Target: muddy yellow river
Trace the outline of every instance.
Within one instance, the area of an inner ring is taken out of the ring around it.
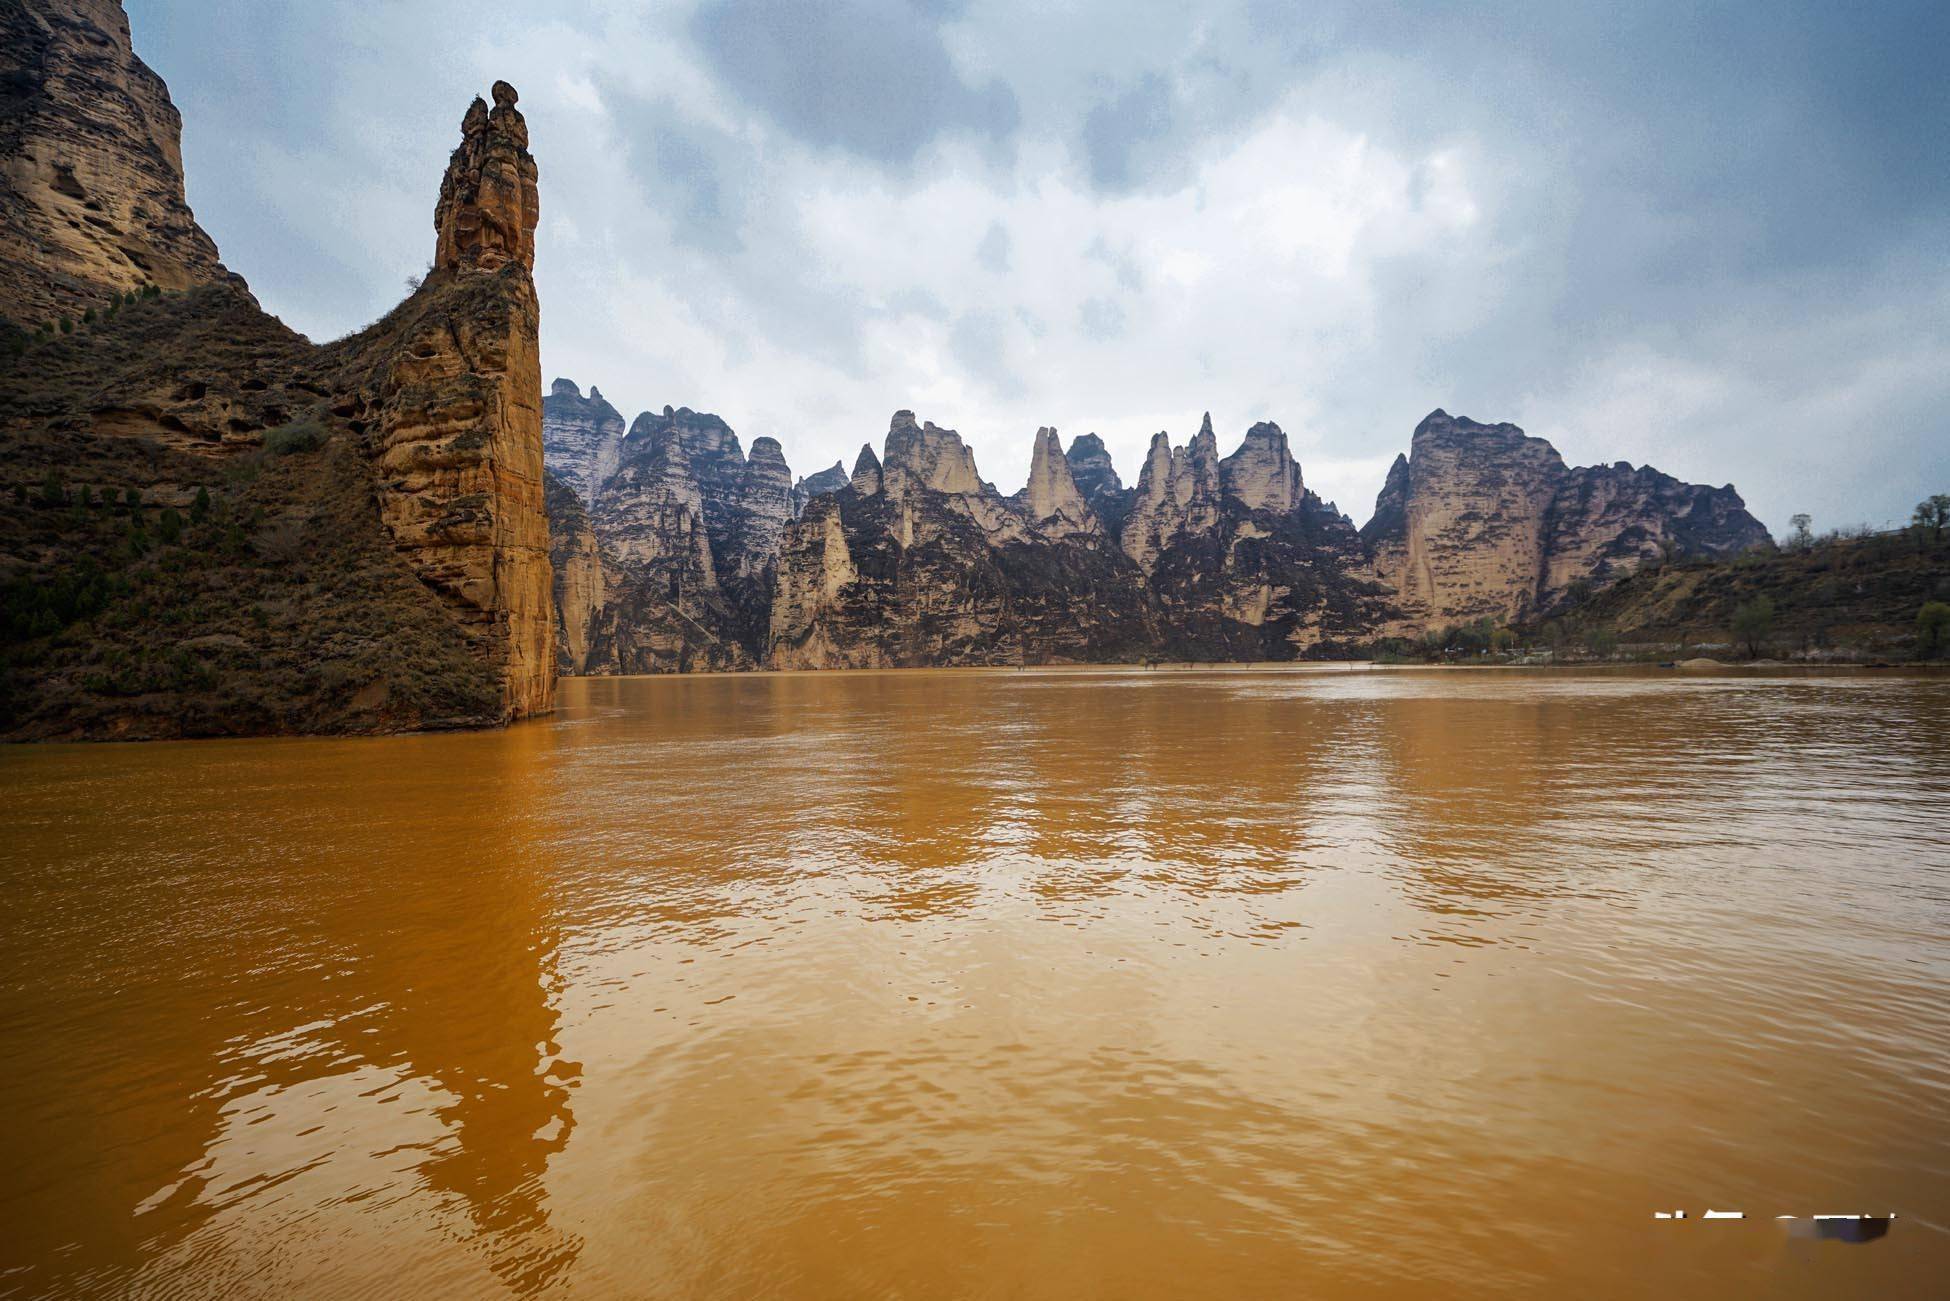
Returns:
[[[0,1291],[28,1295],[894,1297],[1942,1296],[1950,1285],[1950,677],[1875,673],[1792,675],[1335,670],[888,673],[565,681],[558,715],[496,734],[10,749],[0,752],[0,1039],[6,1142]],[[1862,1245],[1800,1239],[1779,1216],[1895,1212],[1888,1236]]]

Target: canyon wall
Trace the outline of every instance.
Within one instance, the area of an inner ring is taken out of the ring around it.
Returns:
[[[775,443],[759,439],[748,461],[718,418],[669,409],[637,419],[614,472],[584,512],[611,579],[607,608],[583,601],[562,619],[608,630],[570,636],[593,647],[636,638],[626,669],[871,667],[1169,660],[1252,661],[1354,655],[1376,640],[1485,616],[1501,623],[1554,607],[1579,583],[1601,585],[1654,554],[1728,554],[1766,539],[1731,489],[1702,488],[1629,466],[1568,469],[1546,441],[1434,413],[1390,472],[1366,531],[1310,491],[1284,431],[1269,421],[1253,425],[1224,457],[1208,415],[1185,445],[1156,434],[1133,487],[1126,488],[1100,439],[1086,434],[1065,450],[1056,429],[1036,430],[1026,485],[1007,498],[985,481],[959,433],[896,411],[879,452],[862,446],[850,474],[837,465],[791,487]],[[580,447],[585,409],[560,386],[562,431],[549,446]],[[618,671],[614,654],[564,658],[565,672]]]
[[[620,419],[593,387],[587,400],[571,380],[557,379],[543,405],[547,456],[568,497],[551,496],[558,566],[564,561],[564,534],[574,534],[583,572],[601,573],[602,601],[589,603],[575,594],[594,589],[581,579],[565,588],[558,572],[557,591],[573,597],[573,609],[557,603],[561,671],[569,673],[638,673],[758,667],[764,660],[782,530],[794,512],[794,483],[777,439],[757,437],[748,456],[734,431],[717,416],[680,407],[641,413],[623,433]]]
[[[1551,444],[1509,424],[1485,425],[1437,410],[1417,425],[1408,454],[1394,462],[1362,537],[1372,557],[1373,570],[1397,608],[1388,630],[1402,633],[1484,618],[1500,623],[1544,614],[1561,603],[1576,583],[1603,585],[1661,554],[1728,556],[1769,541],[1732,487],[1714,488],[1687,484],[1651,469],[1628,465],[1568,468]]]

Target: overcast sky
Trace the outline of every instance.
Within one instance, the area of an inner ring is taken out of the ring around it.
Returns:
[[[1156,429],[1185,440],[1209,408],[1224,451],[1262,418],[1290,432],[1308,484],[1363,522],[1389,462],[1432,407],[1548,436],[1573,464],[1627,459],[1712,485],[1732,481],[1776,532],[1800,509],[1822,526],[1901,519],[1922,494],[1950,487],[1950,4],[1448,5],[871,0],[673,2],[128,0],[137,51],[165,77],[182,112],[191,205],[268,310],[321,341],[360,327],[388,310],[432,255],[432,203],[466,103],[499,76],[519,88],[542,178],[538,257],[544,374],[598,384],[625,416],[668,403],[721,413],[743,437],[778,436],[797,474],[851,458],[902,406],[965,435],[985,475],[1010,492],[1025,478],[1035,427],[1103,434],[1128,482]]]

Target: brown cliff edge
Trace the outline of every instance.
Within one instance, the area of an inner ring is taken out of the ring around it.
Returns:
[[[160,80],[134,57],[119,5],[30,2],[4,13],[14,95],[3,108],[9,143],[31,140],[32,166],[10,162],[0,194],[0,312],[32,334],[24,351],[0,364],[0,514],[0,731],[13,738],[122,738],[493,725],[552,709],[555,654],[542,474],[538,306],[531,274],[537,213],[536,169],[512,86],[469,107],[435,207],[436,257],[423,285],[383,319],[355,335],[318,347],[261,311],[183,204],[177,119]],[[115,189],[130,199],[97,222],[48,233],[70,172],[84,193]],[[68,332],[35,332],[37,311],[85,305]]]

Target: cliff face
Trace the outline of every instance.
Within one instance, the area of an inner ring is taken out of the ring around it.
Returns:
[[[409,565],[441,596],[498,674],[506,717],[518,718],[552,709],[556,673],[547,518],[544,503],[537,298],[531,276],[538,209],[536,170],[514,88],[497,81],[492,111],[477,97],[465,116],[436,207],[437,260],[424,285],[356,355],[368,365],[372,394],[346,404],[375,416],[379,513]]]
[[[476,100],[443,184],[435,224],[440,260],[415,295],[361,334],[318,348],[273,320],[222,269],[183,292],[112,303],[72,335],[36,344],[0,375],[0,475],[39,505],[0,521],[0,582],[6,594],[0,726],[19,736],[157,736],[293,731],[356,731],[501,722],[551,707],[555,653],[542,473],[536,300],[530,274],[536,174],[512,88],[497,84],[495,110]],[[175,125],[165,98],[144,104],[144,131],[117,145],[99,104],[66,104],[75,95],[105,96],[101,82],[63,74],[61,60],[42,58],[38,82],[10,81],[7,94],[34,103],[40,120],[92,120],[102,156],[150,153],[156,123]],[[106,68],[138,69],[118,9],[96,3],[64,9],[113,46],[90,56]],[[59,240],[7,272],[40,276],[37,293],[56,298],[76,291]],[[137,192],[130,209],[159,248],[183,245],[172,207]],[[6,195],[7,229],[33,230],[32,197]]]
[[[186,202],[180,147],[180,118],[161,79],[133,53],[126,16],[117,0],[14,0],[0,8],[0,314],[29,329],[95,308],[150,283],[172,291],[228,278],[213,241],[199,228]]]
[[[884,462],[864,448],[847,489],[813,501],[786,533],[772,622],[772,660],[778,667],[1127,661],[1146,658],[1275,659],[1338,652],[1386,613],[1373,587],[1359,576],[1366,559],[1351,524],[1306,492],[1279,428],[1256,425],[1233,456],[1221,461],[1209,418],[1188,447],[1174,449],[1165,435],[1156,439],[1121,528],[1115,537],[1078,484],[1074,464],[1091,465],[1098,501],[1118,503],[1125,495],[1098,443],[1066,456],[1052,429],[1038,430],[1028,484],[1007,500],[983,483],[960,437],[899,412],[889,432]]]
[[[1667,546],[1681,554],[1728,555],[1766,542],[1768,535],[1730,487],[1717,489],[1685,484],[1648,468],[1634,471],[1629,465],[1569,469],[1551,445],[1509,424],[1487,426],[1437,410],[1417,426],[1407,461],[1397,460],[1377,501],[1376,513],[1362,535],[1373,557],[1374,574],[1391,592],[1401,614],[1390,626],[1399,631],[1488,617],[1500,623],[1549,610],[1580,579],[1602,582],[1629,572]]]
[[[542,404],[544,457],[549,468],[587,504],[616,471],[626,430],[624,419],[593,385],[586,399],[574,381],[557,377]]]
[[[982,480],[960,435],[900,412],[893,417],[882,458],[863,447],[847,487],[811,499],[802,517],[786,528],[771,621],[770,654],[775,667],[796,668],[985,664],[1130,658],[1145,641],[1143,609],[1129,564],[1115,549],[1078,494],[1052,430],[1039,431],[1035,471],[1025,492],[1007,500]]]
[[[589,584],[557,579],[557,626],[571,644],[559,660],[565,673],[636,673],[756,667],[764,658],[781,534],[792,512],[793,484],[780,444],[769,436],[755,439],[748,457],[730,426],[716,416],[678,407],[640,414],[624,435],[594,391],[586,401],[569,381],[558,381],[548,403],[549,457],[567,492],[552,503],[558,567],[573,554],[586,571],[601,574],[604,599],[593,604],[580,596]]]

